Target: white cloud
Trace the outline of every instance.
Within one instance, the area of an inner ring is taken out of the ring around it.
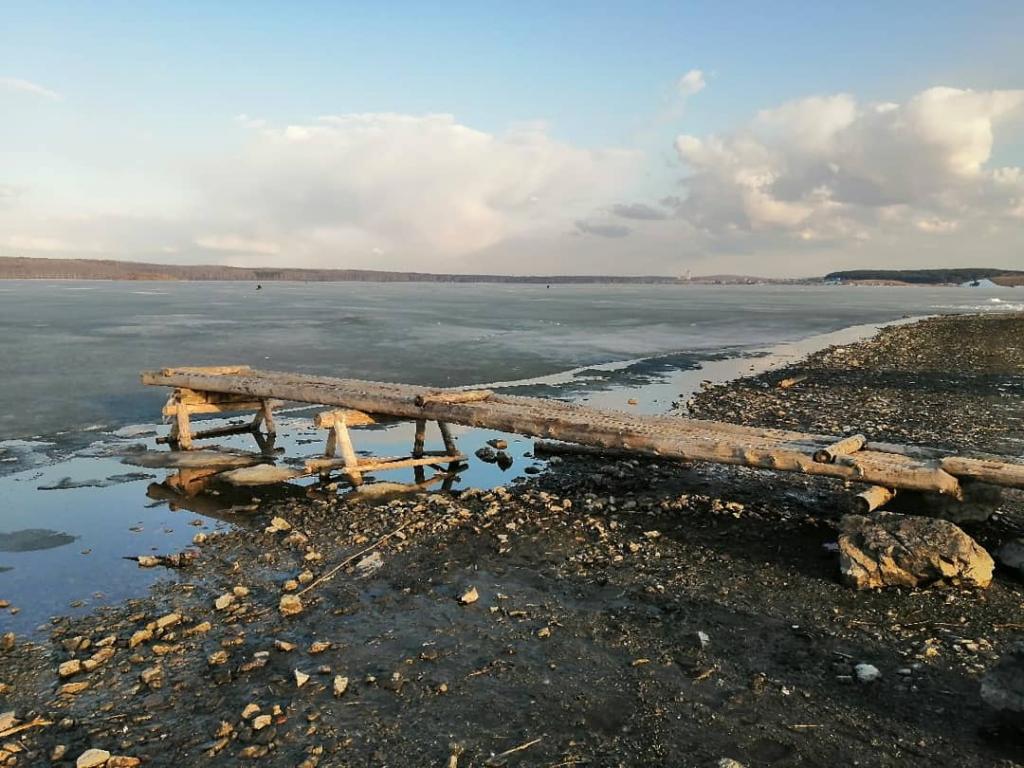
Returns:
[[[13,92],[22,93],[38,96],[54,100],[62,100],[61,95],[36,83],[26,80],[18,78],[0,76],[0,90],[5,90]]]
[[[277,255],[281,250],[277,243],[263,241],[231,234],[222,234],[220,235],[206,235],[195,238],[195,244],[209,250],[236,253],[247,253],[269,255]]]
[[[677,83],[677,91],[684,99],[688,97],[696,94],[705,89],[706,83],[703,71],[699,69],[692,69],[680,77]]]
[[[689,171],[684,183],[687,193],[678,204],[678,214],[709,235],[730,238],[743,234],[786,234],[801,240],[861,241],[885,227],[908,226],[927,233],[952,232],[964,221],[1012,216],[1024,197],[1024,181],[1018,168],[990,168],[996,125],[1024,109],[1024,90],[980,92],[939,87],[921,92],[903,103],[861,103],[847,94],[802,99],[759,113],[749,125],[728,134],[700,138],[683,134],[676,139],[676,152]]]
[[[267,128],[252,122],[251,142],[243,152],[206,171],[202,209],[214,209],[234,233],[248,232],[243,239],[276,242],[283,251],[306,263],[342,263],[352,254],[386,253],[430,257],[456,257],[489,247],[507,237],[566,232],[576,219],[611,201],[628,180],[639,159],[637,152],[584,150],[554,140],[541,125],[527,125],[498,136],[462,125],[449,115],[354,114],[324,117],[312,123]]]

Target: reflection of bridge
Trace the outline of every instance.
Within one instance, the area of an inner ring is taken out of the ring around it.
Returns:
[[[840,437],[688,419],[669,415],[643,415],[590,408],[555,400],[501,395],[489,391],[437,390],[417,386],[256,370],[240,367],[166,369],[142,373],[143,384],[175,388],[164,414],[175,419],[171,437],[184,449],[204,433],[191,433],[188,414],[250,409],[257,412],[257,421],[234,431],[255,429],[261,419],[273,430],[271,408],[275,400],[321,405],[334,409],[318,415],[316,424],[329,430],[327,455],[306,461],[305,471],[256,466],[233,470],[225,477],[240,484],[281,481],[304,475],[325,474],[337,468],[357,485],[363,473],[401,467],[453,465],[462,460],[447,424],[459,424],[668,459],[723,463],[836,478],[869,486],[858,498],[867,511],[887,502],[898,489],[938,493],[955,500],[963,497],[964,487],[975,483],[1024,488],[1024,464],[1001,457],[970,458],[931,448],[869,441],[862,435]],[[408,420],[417,422],[415,443],[410,457],[357,458],[347,428],[377,423],[383,420]],[[438,421],[445,449],[434,454],[423,451],[426,421]],[[225,434],[222,429],[206,435]]]

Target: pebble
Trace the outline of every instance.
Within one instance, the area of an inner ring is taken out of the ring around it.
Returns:
[[[97,768],[106,764],[111,757],[111,753],[105,750],[92,748],[85,751],[76,759],[76,768]]]
[[[281,597],[279,604],[279,611],[284,616],[292,616],[301,613],[303,609],[303,605],[301,600],[297,595],[286,594]]]
[[[333,692],[335,697],[341,697],[346,691],[349,684],[349,678],[341,675],[334,677],[333,684]]]
[[[261,730],[272,723],[272,717],[267,714],[256,716],[252,721],[252,726],[254,730]]]
[[[218,610],[224,610],[231,606],[235,601],[236,598],[234,594],[230,593],[225,593],[214,600],[214,607]]]
[[[301,687],[307,683],[311,676],[305,673],[300,670],[296,669],[294,673],[295,680],[297,687]]]
[[[873,665],[865,663],[855,665],[854,670],[857,680],[862,683],[870,683],[876,681],[882,677],[880,670]]]
[[[475,587],[471,587],[463,593],[457,600],[464,605],[468,605],[477,602],[479,598],[479,594]]]

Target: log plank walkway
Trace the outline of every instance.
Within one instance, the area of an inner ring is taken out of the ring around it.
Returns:
[[[966,457],[937,449],[872,441],[864,436],[834,436],[745,426],[666,415],[643,415],[588,407],[556,400],[495,394],[488,391],[440,390],[419,386],[234,367],[174,368],[141,373],[144,385],[172,387],[180,402],[200,402],[205,398],[218,403],[248,404],[271,423],[268,402],[287,401],[346,409],[358,422],[382,417],[417,422],[418,427],[426,421],[464,425],[667,459],[722,463],[830,477],[884,488],[934,492],[961,498],[961,481],[979,481],[1002,486],[1024,488],[1024,462],[1006,457]]]

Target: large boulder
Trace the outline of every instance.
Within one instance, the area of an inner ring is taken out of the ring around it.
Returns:
[[[983,677],[981,687],[981,696],[986,703],[1002,715],[1016,721],[1024,722],[1024,640],[1010,647],[1008,651],[992,669]]]
[[[843,531],[839,538],[840,566],[842,581],[858,590],[885,587],[918,587],[940,582],[987,588],[991,581],[994,563],[988,552],[954,524],[940,519],[911,516],[879,511],[871,516],[851,515],[844,517],[842,523]]]

